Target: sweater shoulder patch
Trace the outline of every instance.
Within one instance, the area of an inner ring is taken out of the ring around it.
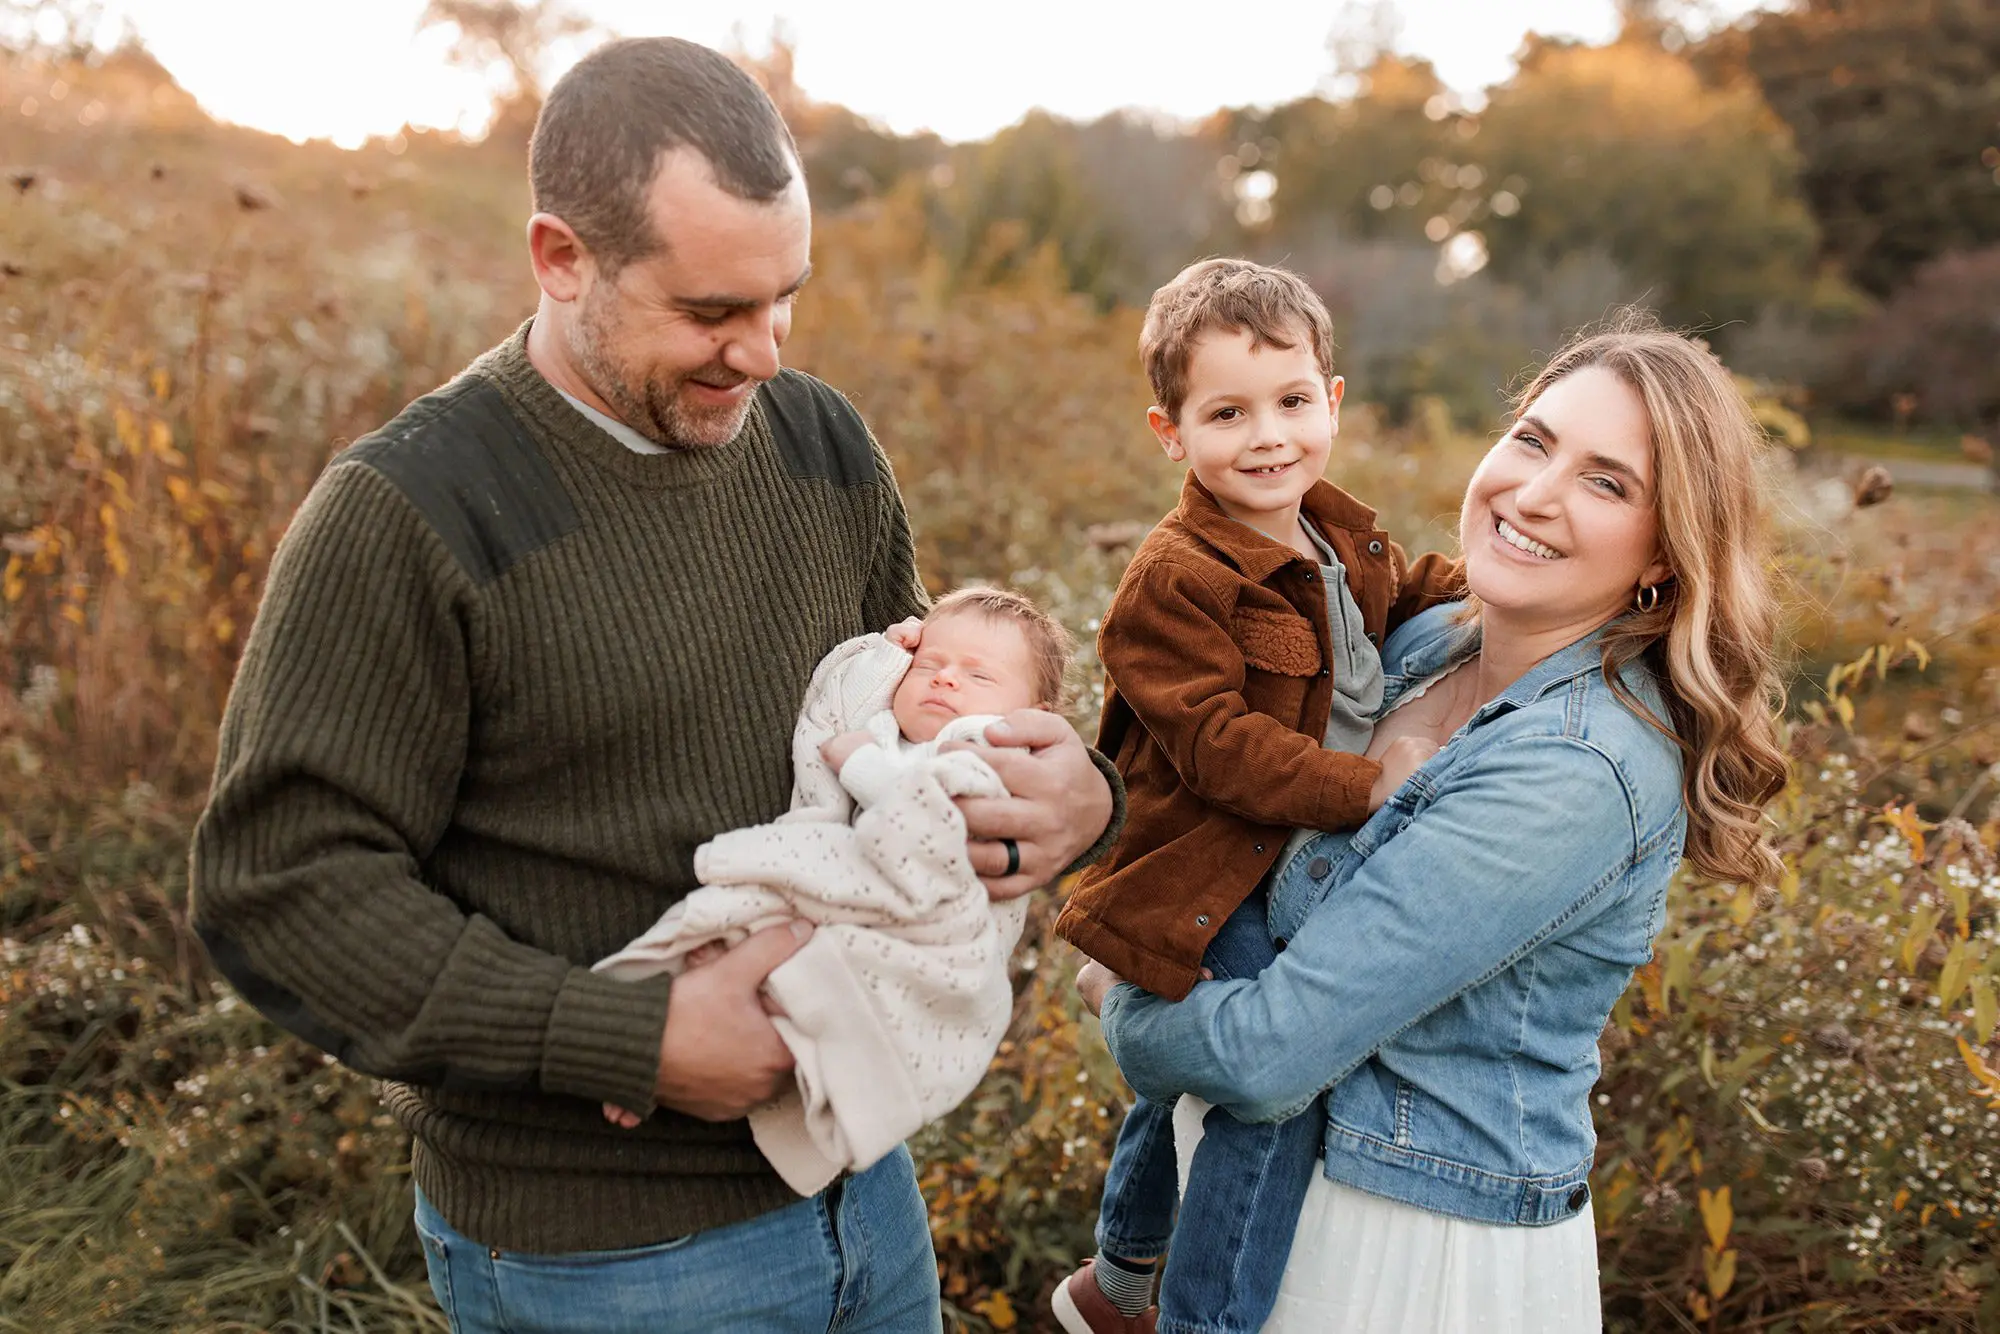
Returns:
[[[786,368],[775,378],[762,384],[757,393],[785,469],[794,477],[826,480],[842,487],[872,485],[879,480],[871,438],[859,414],[843,395],[814,377]]]
[[[576,529],[581,523],[573,501],[536,442],[495,385],[478,376],[467,376],[413,402],[393,420],[354,444],[334,461],[366,464],[396,486],[425,519],[470,576],[481,584],[497,579],[524,558]]]

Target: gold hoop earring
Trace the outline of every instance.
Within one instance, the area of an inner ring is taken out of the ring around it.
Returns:
[[[1633,608],[1640,613],[1650,613],[1657,609],[1661,601],[1660,584],[1642,586],[1636,591],[1633,601]]]

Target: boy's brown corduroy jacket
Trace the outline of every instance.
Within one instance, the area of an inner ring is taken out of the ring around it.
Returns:
[[[1214,933],[1266,875],[1292,828],[1338,829],[1362,824],[1380,765],[1364,757],[1322,748],[1333,692],[1328,603],[1316,562],[1228,517],[1190,472],[1178,506],[1143,542],[1118,587],[1100,630],[1099,651],[1108,679],[1097,747],[1115,762],[1127,788],[1127,822],[1110,855],[1084,872],[1058,921],[1058,933],[1129,981],[1168,999],[1182,999],[1198,978],[1201,958]],[[1459,566],[1435,553],[1410,564],[1363,504],[1323,480],[1304,497],[1303,512],[1338,554],[1370,642],[1379,646],[1388,629],[1426,607],[1460,594]]]

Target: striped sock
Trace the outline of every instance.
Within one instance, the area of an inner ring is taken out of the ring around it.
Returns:
[[[1142,1314],[1152,1303],[1152,1293],[1156,1264],[1154,1260],[1134,1261],[1100,1252],[1093,1273],[1098,1286],[1123,1316],[1132,1317]]]

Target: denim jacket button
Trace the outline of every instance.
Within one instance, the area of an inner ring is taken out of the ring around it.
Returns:
[[[1566,1202],[1568,1207],[1571,1211],[1581,1210],[1588,1201],[1589,1195],[1587,1187],[1580,1185],[1571,1192]]]
[[[1286,949],[1288,942],[1287,938],[1281,936],[1274,939],[1273,943],[1274,949],[1278,952],[1282,952]]]
[[[1331,868],[1329,859],[1323,856],[1316,856],[1309,863],[1307,869],[1309,876],[1315,879],[1325,878]]]

